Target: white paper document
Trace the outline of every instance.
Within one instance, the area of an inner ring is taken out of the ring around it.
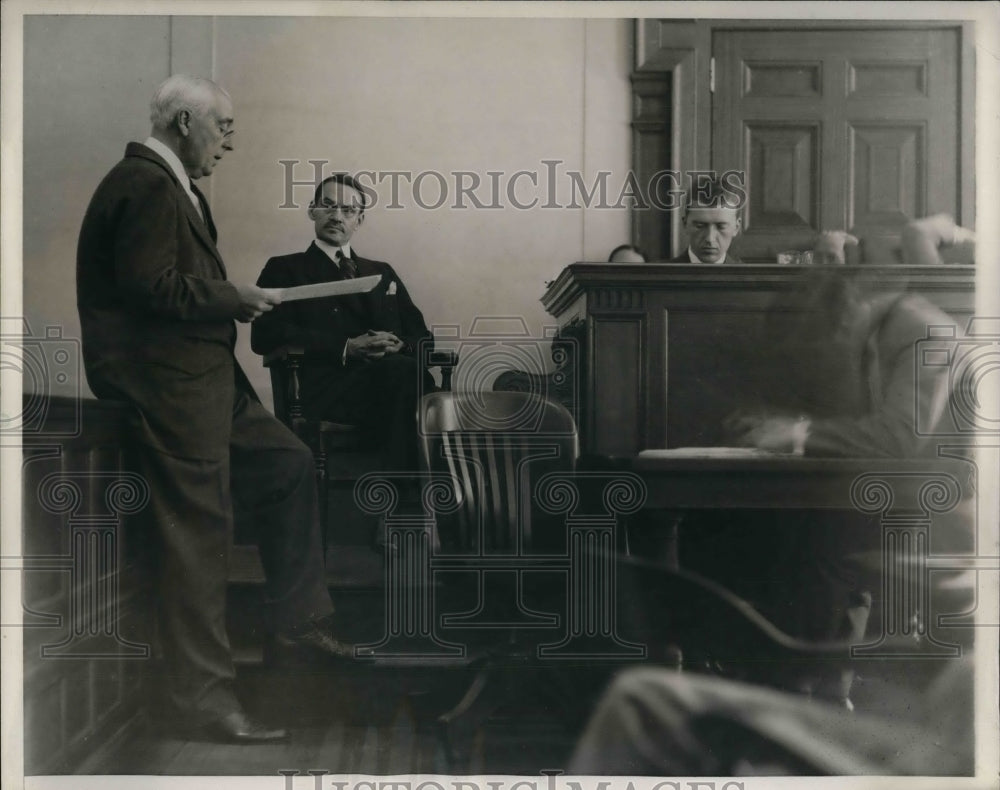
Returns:
[[[372,275],[364,277],[326,282],[278,289],[281,294],[282,302],[368,292],[374,289],[382,279],[382,275]]]
[[[649,449],[639,452],[639,458],[746,458],[757,457],[766,458],[781,457],[785,454],[779,454],[751,447],[732,447],[706,446],[663,449]]]

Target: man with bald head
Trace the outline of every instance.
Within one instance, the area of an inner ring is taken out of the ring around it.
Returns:
[[[128,408],[128,448],[151,491],[144,513],[156,543],[161,631],[165,658],[168,705],[186,732],[245,744],[285,738],[284,730],[270,729],[248,718],[235,697],[233,662],[225,628],[225,605],[234,502],[255,518],[266,577],[267,618],[274,634],[270,654],[323,660],[350,656],[353,651],[333,638],[327,621],[332,609],[322,566],[313,460],[309,449],[262,407],[233,354],[237,321],[249,322],[280,302],[276,291],[230,280],[215,243],[217,235],[208,204],[195,182],[211,175],[220,159],[233,148],[234,110],[228,93],[210,80],[174,75],[157,88],[151,103],[152,133],[144,143],[129,143],[124,157],[99,184],[86,213],[78,243],[77,290],[87,380],[96,396],[124,402]]]

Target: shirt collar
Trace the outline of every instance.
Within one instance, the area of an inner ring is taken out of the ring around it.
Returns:
[[[337,261],[337,253],[340,252],[346,258],[351,258],[351,248],[349,243],[339,247],[331,244],[320,238],[315,238],[315,245],[324,252],[329,258],[335,262]]]
[[[698,257],[690,247],[688,249],[688,254],[690,262],[695,263],[701,264],[706,263],[701,260]],[[725,263],[726,257],[725,255],[722,260],[715,265]]]
[[[153,137],[149,137],[144,141],[144,145],[152,150],[163,158],[174,173],[180,183],[185,189],[190,191],[191,185],[191,181],[176,153],[161,141]]]

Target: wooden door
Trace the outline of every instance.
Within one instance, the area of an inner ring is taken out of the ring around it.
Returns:
[[[744,234],[734,249],[746,259],[774,262],[778,250],[808,248],[819,229],[845,229],[864,238],[883,237],[890,244],[908,220],[941,211],[960,217],[959,170],[959,31],[953,28],[900,30],[856,29],[714,30],[715,78],[712,114],[712,166],[718,171],[734,169],[746,172],[748,198],[743,209]]]

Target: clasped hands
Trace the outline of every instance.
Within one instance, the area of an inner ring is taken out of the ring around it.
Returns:
[[[397,353],[403,348],[404,344],[397,336],[390,332],[373,330],[369,330],[366,334],[347,339],[346,353],[348,357],[369,360],[382,358],[387,354]]]
[[[346,353],[348,357],[368,360],[381,358],[388,354],[397,353],[403,349],[404,343],[392,332],[369,330],[364,334],[347,340]],[[249,284],[235,284],[240,299],[235,320],[246,323],[252,321],[281,303],[281,289],[263,288]]]

